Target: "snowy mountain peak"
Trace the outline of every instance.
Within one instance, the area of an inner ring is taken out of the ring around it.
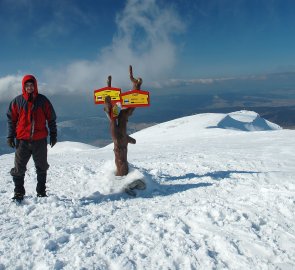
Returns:
[[[245,111],[239,111],[227,114],[219,113],[207,113],[188,116],[165,122],[140,131],[132,135],[140,142],[138,143],[146,144],[163,142],[164,143],[173,143],[191,139],[194,140],[198,139],[199,140],[210,137],[214,138],[220,134],[224,135],[238,131],[260,131],[281,130],[281,127],[262,118],[255,112],[243,110]]]
[[[256,131],[277,130],[282,129],[281,127],[264,119],[264,118],[259,117],[261,116],[255,112],[251,111],[247,111],[243,110],[244,111],[240,111],[227,114],[217,125],[217,127],[225,129],[230,129],[246,131]]]

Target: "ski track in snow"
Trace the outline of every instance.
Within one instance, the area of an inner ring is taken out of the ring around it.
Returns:
[[[9,171],[12,166],[14,155],[0,155],[1,198],[0,223],[0,269],[199,269],[295,269],[295,166],[295,131],[286,130],[250,132],[213,128],[224,115],[220,114],[202,114],[173,120],[141,131],[133,135],[137,140],[137,145],[129,145],[130,173],[125,177],[116,177],[112,145],[99,149],[92,148],[78,143],[58,143],[53,149],[49,149],[48,198],[35,198],[36,177],[33,161],[29,162],[25,180],[26,198],[21,206],[11,202],[13,184]],[[122,192],[125,184],[140,178],[145,179],[147,190],[137,191],[137,197],[133,198]]]

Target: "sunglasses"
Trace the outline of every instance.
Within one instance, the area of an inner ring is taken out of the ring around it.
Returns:
[[[32,87],[35,85],[33,83],[29,82],[27,83],[25,83],[24,87],[27,88]]]

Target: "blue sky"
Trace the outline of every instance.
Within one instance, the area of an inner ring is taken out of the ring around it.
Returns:
[[[128,87],[128,65],[133,64],[135,76],[143,76],[144,84],[155,88],[169,87],[178,80],[182,81],[217,78],[258,75],[276,72],[295,71],[295,1],[291,0],[150,0],[87,0],[83,1],[73,0],[0,0],[0,29],[1,43],[0,88],[1,100],[10,98],[19,92],[19,83],[24,74],[31,73],[36,75],[40,83],[40,87],[53,94],[60,91],[72,93],[80,93],[105,86],[106,77],[111,73],[115,86]],[[11,90],[7,96],[7,89]]]

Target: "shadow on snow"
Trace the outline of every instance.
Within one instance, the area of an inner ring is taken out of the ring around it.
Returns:
[[[165,185],[157,184],[157,187],[153,189],[148,188],[145,190],[135,190],[138,196],[134,197],[130,196],[123,191],[121,193],[117,193],[105,195],[98,192],[94,192],[90,197],[84,197],[79,200],[82,205],[94,204],[98,204],[107,201],[116,201],[124,199],[148,198],[167,196],[186,191],[190,189],[203,188],[214,185],[210,183],[198,183],[196,184],[187,184]]]
[[[178,193],[186,191],[190,189],[203,188],[208,187],[214,185],[211,183],[196,183],[180,184],[158,183],[153,175],[149,174],[145,169],[142,173],[143,173],[144,177],[143,179],[147,186],[145,190],[135,190],[137,197],[132,197],[127,194],[122,189],[122,192],[111,194],[101,194],[98,190],[89,196],[81,198],[79,202],[83,205],[86,205],[94,203],[97,204],[106,201],[115,201],[124,199],[145,198],[149,198],[165,196],[169,196]],[[183,179],[187,178],[189,179],[194,178],[192,174],[188,174],[187,177],[183,176],[178,179]],[[172,180],[176,180],[176,178],[170,176],[165,179],[168,181]]]
[[[164,175],[160,176],[160,178],[164,178],[165,180],[172,181],[178,180],[191,179],[189,180],[196,178],[209,177],[213,179],[214,180],[220,180],[224,179],[231,178],[231,174],[259,174],[262,172],[252,171],[239,171],[229,170],[227,171],[220,171],[210,172],[203,174],[201,174],[189,173],[182,176],[176,176]]]
[[[135,190],[137,195],[135,198],[127,194],[122,190],[121,192],[110,194],[103,194],[98,191],[95,192],[89,196],[81,198],[79,201],[82,205],[98,204],[103,202],[123,200],[141,198],[152,198],[157,197],[168,196],[182,192],[192,189],[201,188],[206,188],[211,186],[214,184],[206,182],[196,183],[172,184],[167,182],[171,181],[184,180],[191,180],[197,178],[209,177],[213,180],[219,181],[225,179],[231,178],[231,174],[259,174],[263,172],[251,171],[234,171],[236,170],[210,172],[203,174],[188,173],[184,175],[180,176],[176,176],[166,175],[155,176],[151,175],[148,171],[140,169],[144,176],[143,180],[145,181],[147,188],[144,190]],[[158,183],[159,179],[162,183]]]

